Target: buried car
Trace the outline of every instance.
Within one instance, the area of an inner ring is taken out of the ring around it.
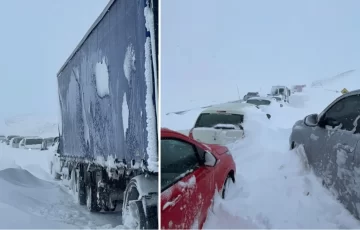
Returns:
[[[242,125],[246,116],[248,109],[258,109],[255,105],[244,103],[227,103],[207,108],[201,112],[196,121],[194,127],[190,131],[189,136],[194,139],[203,143],[210,144],[214,144],[225,145],[240,140],[245,137],[244,129]],[[271,116],[268,113],[267,116],[270,119]]]
[[[43,139],[39,137],[26,137],[22,139],[19,144],[19,148],[28,149],[38,149],[40,150],[42,145]]]
[[[16,137],[14,138],[13,138],[11,142],[11,146],[14,148],[19,148],[20,141],[24,138],[22,137]]]
[[[304,120],[297,121],[294,125],[289,139],[290,149],[296,149],[306,164],[304,165],[311,167],[316,175],[322,180],[323,185],[331,190],[338,199],[355,217],[360,218],[360,149],[359,140],[360,142],[360,90],[356,90],[338,97],[319,114],[313,114],[306,116]]]
[[[10,145],[11,138],[12,139],[16,137],[20,137],[17,135],[10,135],[8,136],[7,136],[6,140],[6,144],[9,145]]]
[[[249,98],[258,97],[260,96],[259,92],[248,92],[243,98],[244,101],[248,100]]]
[[[180,133],[162,127],[161,134],[161,229],[201,229],[207,217],[208,210],[211,206],[214,195],[216,190],[221,192],[222,198],[225,198],[230,184],[235,182],[236,165],[227,147],[216,145],[204,145]]]

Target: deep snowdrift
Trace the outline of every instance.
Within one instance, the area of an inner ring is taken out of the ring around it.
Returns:
[[[204,228],[359,228],[360,224],[321,184],[311,171],[306,170],[299,155],[294,151],[289,151],[288,139],[294,122],[312,113],[319,113],[332,101],[341,94],[322,88],[308,88],[303,93],[294,95],[294,101],[282,108],[276,106],[263,109],[263,111],[272,115],[271,120],[258,116],[250,116],[244,125],[246,136],[244,140],[229,146],[237,166],[236,184],[232,186],[229,196],[224,200],[215,195],[214,208],[209,213]],[[162,116],[162,126],[185,132],[192,127],[201,109],[195,109],[180,115],[174,114]]]
[[[0,143],[0,228],[35,228],[52,229],[56,228],[61,229],[67,228],[76,229],[90,228],[94,229],[99,228],[103,229],[108,228],[125,228],[121,225],[121,212],[117,211],[110,213],[90,213],[86,207],[77,204],[68,188],[58,181],[54,181],[49,174],[49,159],[53,156],[53,152],[49,151],[34,151],[19,149],[15,149]]]

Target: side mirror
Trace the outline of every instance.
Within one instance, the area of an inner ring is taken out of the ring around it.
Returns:
[[[270,119],[271,117],[271,115],[270,114],[266,114],[267,118]]]
[[[217,160],[214,155],[210,152],[209,151],[205,151],[204,158],[204,165],[208,166],[213,167],[216,165],[217,161]]]
[[[312,114],[307,116],[306,116],[304,120],[305,125],[309,126],[310,127],[314,127],[318,125],[318,114]]]

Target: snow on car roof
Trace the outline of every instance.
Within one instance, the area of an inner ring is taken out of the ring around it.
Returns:
[[[218,113],[223,111],[227,113],[239,114],[243,114],[244,113],[244,109],[251,108],[256,108],[256,106],[252,104],[244,103],[224,103],[226,104],[222,104],[206,108],[200,113]]]
[[[263,100],[272,101],[272,98],[268,97],[253,97],[248,99],[249,100]]]

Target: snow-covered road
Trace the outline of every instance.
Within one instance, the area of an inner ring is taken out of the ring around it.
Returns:
[[[339,95],[333,92],[324,91],[320,89],[308,89],[305,93],[294,95],[294,103],[289,106],[268,108],[267,112],[272,115],[271,120],[262,120],[254,116],[244,124],[246,135],[245,139],[230,146],[237,168],[236,183],[231,190],[231,194],[224,201],[216,195],[214,208],[210,210],[204,228],[265,228],[269,229],[280,228],[314,228],[360,228],[360,222],[353,217],[332,195],[329,191],[325,189],[313,173],[305,168],[299,155],[294,151],[289,151],[289,136],[294,122],[311,113],[319,113],[331,101]],[[173,114],[162,116],[162,126],[185,132],[194,124],[195,120],[201,109],[195,109],[181,115]]]
[[[49,171],[49,159],[54,154],[50,151],[41,151],[17,149],[12,148],[0,142],[0,228],[21,229],[27,228],[58,229],[89,229],[124,228],[121,224],[121,211],[117,211],[110,213],[90,213],[85,206],[81,206],[76,203],[69,189],[60,182],[52,180]]]

